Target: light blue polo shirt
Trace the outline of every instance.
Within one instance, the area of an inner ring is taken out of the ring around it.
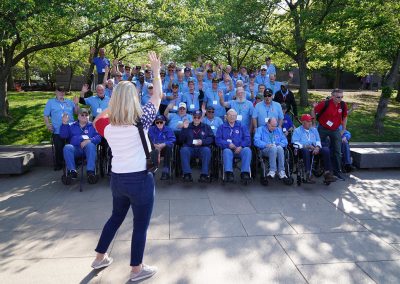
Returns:
[[[257,85],[262,84],[266,86],[269,82],[269,78],[268,74],[265,76],[257,75],[255,81],[255,83],[259,84]]]
[[[69,123],[72,123],[74,120],[74,109],[75,105],[74,105],[73,101],[72,101],[68,99],[64,99],[63,101],[59,101],[57,98],[53,98],[48,100],[44,109],[44,116],[50,117],[51,118],[51,122],[54,129],[54,134],[59,134],[60,132],[60,128],[62,124],[62,115],[66,112],[69,116]]]
[[[253,105],[250,101],[246,100],[242,101],[244,102],[240,102],[237,100],[232,100],[228,102],[230,108],[234,109],[237,112],[238,116],[237,121],[240,121],[243,126],[251,128],[250,127],[251,121],[254,110],[254,106]]]
[[[187,106],[187,111],[190,112],[190,113],[195,111],[196,110],[200,110],[199,99],[199,92],[195,91],[192,93],[187,92],[183,94],[183,99],[182,97],[183,102],[185,102]]]
[[[206,116],[205,115],[202,121],[202,122],[208,125],[209,125],[212,130],[215,136],[217,131],[219,127],[219,126],[223,124],[223,120],[219,117],[215,117],[211,120]]]
[[[272,101],[270,105],[268,107],[265,102],[266,101],[262,101],[255,106],[253,114],[253,118],[257,119],[257,127],[264,126],[266,123],[265,119],[268,118],[276,118],[277,120],[282,119],[284,117],[281,106],[279,103]]]
[[[206,108],[211,106],[213,107],[215,111],[214,115],[218,117],[223,117],[226,113],[226,111],[224,107],[220,104],[220,100],[218,94],[218,90],[208,89],[205,91],[204,102],[206,104]]]
[[[253,88],[254,98],[252,99],[250,99],[250,96],[251,94],[249,85],[248,84],[245,88],[246,93],[247,91],[248,96],[246,96],[246,99],[251,101],[254,102],[257,94],[258,92],[258,84],[256,83],[254,83],[254,90]]]
[[[177,128],[177,126],[179,122],[183,122],[186,118],[189,122],[192,122],[193,120],[192,115],[188,114],[181,116],[177,113],[169,113],[168,118],[168,126],[174,131],[181,131],[181,128]]]
[[[87,106],[88,105],[90,107],[91,113],[94,117],[101,113],[104,110],[108,108],[109,100],[110,102],[110,97],[109,97],[105,95],[103,99],[101,99],[96,95],[97,96],[93,96],[84,99]]]
[[[281,89],[282,82],[276,81],[274,83],[270,82],[266,85],[266,88],[270,88],[273,92],[274,96],[275,94],[275,93]]]
[[[174,107],[171,110],[170,108],[170,113],[174,113],[178,112],[178,107],[180,102],[182,102],[183,98],[183,94],[179,92],[176,94],[178,94],[176,99],[170,99],[166,99],[167,103],[167,105],[172,103]],[[172,98],[174,93],[170,92],[166,94],[166,97],[168,98]]]

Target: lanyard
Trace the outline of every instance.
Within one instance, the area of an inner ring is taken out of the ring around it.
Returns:
[[[267,129],[269,137],[269,139],[271,143],[271,144],[275,144],[273,132],[272,132]]]

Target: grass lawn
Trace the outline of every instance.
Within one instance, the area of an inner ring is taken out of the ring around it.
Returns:
[[[43,141],[50,141],[51,136],[44,125],[43,118],[43,113],[44,107],[48,99],[54,97],[54,93],[50,92],[9,92],[9,98],[11,118],[0,121],[0,145],[16,145],[39,144]],[[353,92],[345,92],[345,101],[350,103],[358,103],[360,107],[349,116],[348,127],[353,136],[352,141],[360,141],[364,142],[375,141],[400,141],[400,104],[391,99],[385,123],[385,135],[381,136],[377,136],[374,132],[371,126],[373,121],[374,114],[379,98],[380,93],[376,92],[365,92],[355,91]],[[309,102],[318,101],[326,97],[330,93],[327,91],[317,91],[311,90]],[[309,112],[311,107],[303,108],[299,107],[299,114]],[[67,96],[72,99],[72,95]]]

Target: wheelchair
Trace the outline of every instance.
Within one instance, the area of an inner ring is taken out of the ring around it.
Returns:
[[[285,147],[284,150],[284,166],[285,172],[287,177],[283,179],[284,184],[288,185],[292,185],[294,183],[293,172],[294,161],[293,152],[290,147]],[[257,163],[261,169],[260,182],[263,186],[267,186],[269,182],[267,176],[268,171],[269,173],[269,157],[267,157],[263,156],[262,150],[258,148],[255,147],[255,150],[257,159]]]
[[[216,179],[217,181],[219,176],[220,177],[223,185],[228,182],[225,175],[225,171],[223,159],[223,149],[220,147],[215,146],[215,154],[213,160],[215,164],[214,169],[216,169],[217,175]],[[249,147],[251,151],[251,162],[248,171],[250,175],[251,180],[241,180],[240,182],[245,185],[247,185],[252,181],[255,168],[255,167],[251,166],[253,165],[253,148]],[[240,165],[241,163],[241,158],[239,157],[234,156],[233,159],[233,172],[234,172],[236,168],[240,173],[241,169]],[[236,183],[235,177],[233,183]]]
[[[218,180],[218,165],[217,161],[218,150],[216,146],[214,145],[210,145],[211,153],[211,158],[209,168],[209,177],[210,177],[208,182],[210,183],[214,180]],[[183,172],[181,166],[181,162],[180,149],[182,148],[182,144],[175,143],[173,151],[173,159],[174,163],[173,163],[175,175],[176,178],[182,178],[183,176]],[[192,156],[191,161],[191,167],[194,168],[201,168],[201,163],[202,161],[198,158],[193,158]]]
[[[176,176],[176,167],[177,169],[176,161],[177,163],[176,152],[177,146],[175,143],[173,147],[172,146],[172,151],[169,164],[168,166],[169,170],[169,179],[168,179],[164,181],[168,181],[169,184],[172,184],[173,181]],[[160,160],[162,159],[160,158],[165,157],[165,153],[164,149],[160,152],[160,156],[159,169],[162,169],[163,167],[163,161]]]
[[[79,191],[82,192],[83,190],[83,179],[84,173],[83,169],[85,165],[86,161],[86,158],[83,154],[82,156],[75,159],[75,161],[77,172],[79,171]],[[93,183],[91,184],[95,184],[98,182],[99,178],[99,174],[101,166],[99,156],[101,156],[100,148],[100,144],[96,146],[96,151],[95,172],[95,179]],[[63,170],[62,168],[63,173],[61,177],[61,180],[64,185],[71,185],[73,180],[71,176],[67,175],[67,169],[66,164],[64,159]]]
[[[102,139],[98,146],[98,151],[97,151],[99,162],[99,171],[100,177],[102,177],[106,176],[110,177],[111,171],[111,166],[112,154],[111,149],[108,144],[106,139],[103,136]]]
[[[297,144],[293,144],[292,147],[293,147],[294,161],[296,165],[296,171],[295,169],[296,177],[296,181],[298,186],[299,186],[303,183],[305,183],[307,178],[306,174],[307,174],[304,161],[302,156],[301,153],[300,148]],[[313,155],[311,163],[311,172],[316,178],[321,177],[324,173],[323,159],[322,159],[320,155]],[[331,183],[324,180],[324,184],[328,185]]]

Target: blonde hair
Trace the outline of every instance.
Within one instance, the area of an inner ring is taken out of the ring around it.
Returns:
[[[109,106],[109,120],[111,125],[130,125],[135,124],[136,126],[136,121],[141,117],[142,113],[142,109],[139,100],[138,94],[135,85],[128,81],[120,81],[113,89],[113,94],[110,101]]]

